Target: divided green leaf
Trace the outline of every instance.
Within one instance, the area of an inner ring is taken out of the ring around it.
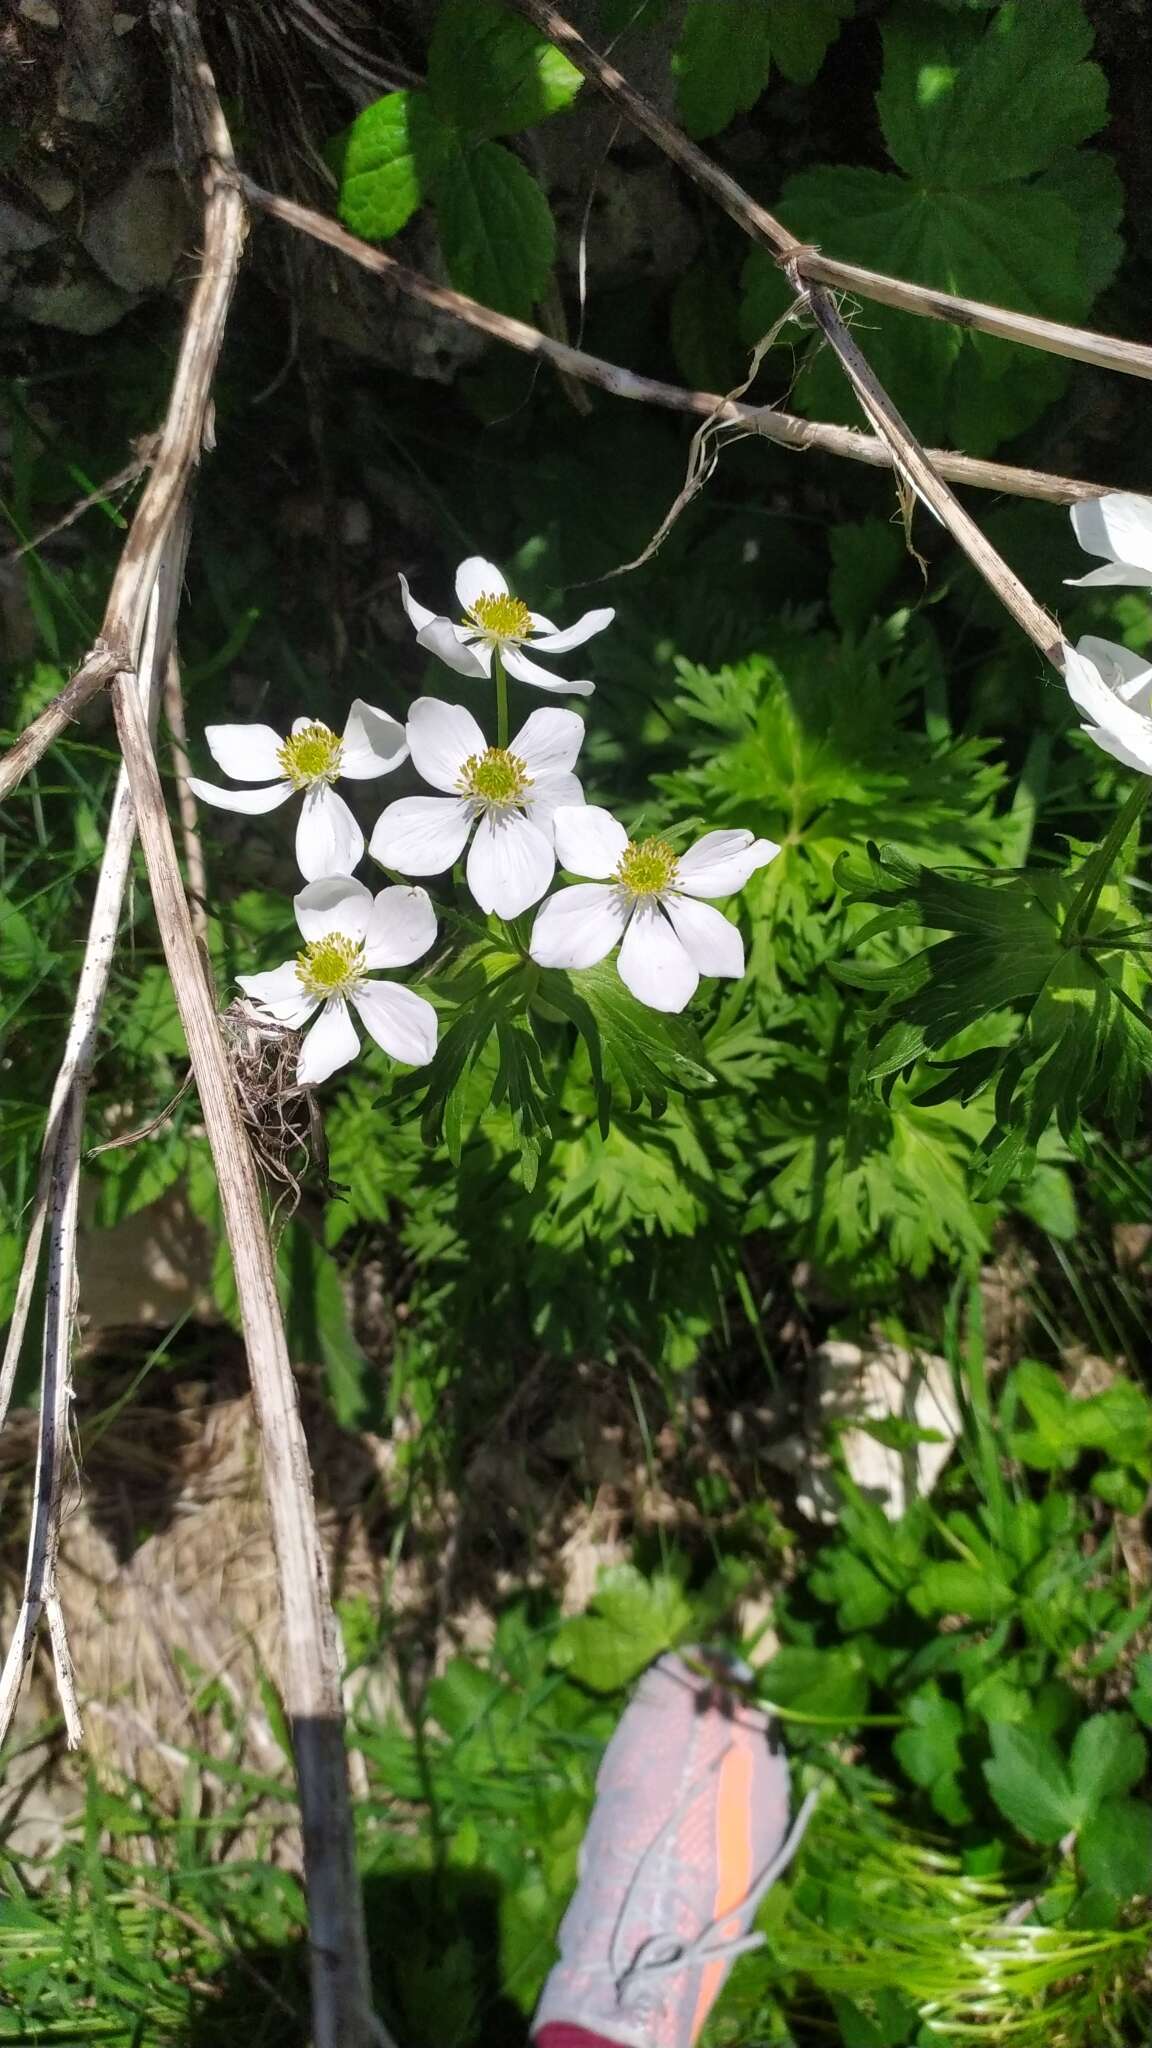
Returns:
[[[554,44],[541,37],[528,21],[496,0],[443,0],[437,13],[428,53],[428,85],[435,113],[466,135],[487,138],[512,134],[564,109],[573,101],[583,82],[582,75]]]

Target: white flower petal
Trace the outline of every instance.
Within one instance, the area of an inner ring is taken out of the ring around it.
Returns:
[[[465,799],[413,797],[400,799],[387,807],[378,820],[370,840],[370,856],[385,868],[412,875],[433,875],[445,872],[459,859],[467,840],[473,817],[472,805]]]
[[[1091,662],[1109,689],[1126,704],[1137,703],[1137,709],[1147,709],[1137,702],[1152,681],[1152,665],[1147,654],[1138,653],[1126,646],[1091,635],[1084,635],[1077,643],[1076,651],[1083,658]]]
[[[465,707],[429,697],[416,699],[410,708],[407,734],[413,765],[424,780],[438,790],[453,793],[458,791],[464,763],[471,757],[485,754],[487,743],[480,725]]]
[[[583,719],[574,712],[555,707],[541,707],[532,713],[510,745],[510,750],[524,762],[530,776],[534,778],[572,769],[587,731]]]
[[[743,888],[753,873],[770,862],[781,851],[777,843],[757,838],[748,830],[719,830],[707,834],[678,860],[675,882],[676,890],[693,897],[716,898],[729,895]]]
[[[590,680],[571,681],[553,674],[527,658],[521,649],[508,645],[501,650],[504,665],[509,674],[533,686],[555,694],[586,696],[593,693],[595,686]]]
[[[296,1076],[299,1085],[316,1086],[354,1058],[360,1049],[359,1040],[344,998],[333,998],[328,1001],[305,1039],[297,1065]]]
[[[531,934],[530,953],[533,960],[543,967],[574,969],[590,967],[604,958],[623,935],[629,913],[628,903],[620,891],[601,883],[583,883],[559,889],[539,910]]]
[[[264,788],[245,790],[232,790],[213,785],[194,777],[188,777],[187,785],[199,799],[211,805],[236,812],[252,815],[267,813],[283,804],[293,794],[292,783],[285,781]]]
[[[365,942],[365,963],[370,968],[406,966],[423,956],[434,942],[437,930],[436,913],[425,889],[391,886],[380,891],[375,897],[369,917]]]
[[[326,784],[318,784],[306,791],[296,833],[296,855],[299,868],[306,881],[335,876],[349,876],[364,854],[364,838],[356,819],[344,800]]]
[[[277,1021],[292,1029],[300,1029],[317,1006],[318,999],[307,994],[301,986],[294,959],[273,970],[237,977],[238,984],[255,1003]]]
[[[589,611],[572,625],[562,630],[551,628],[541,637],[533,636],[532,644],[534,650],[551,654],[559,654],[582,644],[607,627],[615,617],[614,608],[603,608]]]
[[[1143,582],[1152,580],[1152,498],[1129,492],[1110,492],[1099,498],[1084,501],[1071,507],[1071,519],[1077,539],[1086,552],[1103,557],[1111,563],[1129,566],[1145,573],[1137,579]]]
[[[437,615],[431,610],[425,607],[412,596],[407,578],[404,574],[399,573],[403,607],[410,621],[418,633],[434,621]]]
[[[539,778],[524,800],[523,808],[534,823],[551,841],[554,837],[554,817],[558,808],[583,806],[585,802],[583,788],[574,774],[560,773]]]
[[[553,821],[556,850],[559,864],[570,872],[599,880],[606,880],[615,873],[628,844],[628,836],[623,826],[600,806],[585,805],[577,808],[563,807],[556,811]]]
[[[559,630],[554,623],[543,615],[530,610],[529,615],[533,634],[553,634]]]
[[[1074,648],[1064,645],[1064,679],[1072,701],[1091,723],[1085,728],[1099,745],[1141,772],[1152,775],[1152,719],[1123,700],[1101,673],[1089,650],[1094,648],[1100,660],[1120,676],[1127,676],[1126,666],[1118,657],[1130,658],[1129,651],[1089,637]]]
[[[293,905],[299,930],[306,941],[312,942],[336,933],[362,942],[369,928],[373,903],[372,892],[366,885],[350,876],[329,875],[311,882],[295,896]]]
[[[555,858],[549,838],[525,817],[513,812],[485,814],[480,823],[468,855],[467,878],[473,897],[481,909],[510,919],[518,915],[542,898],[555,872]]]
[[[462,612],[470,613],[477,599],[483,596],[508,595],[508,584],[501,571],[482,557],[472,556],[461,563],[456,573],[455,586],[456,596]]]
[[[417,634],[418,644],[434,654],[456,672],[471,678],[488,677],[491,665],[491,649],[486,646],[472,646],[463,641],[455,625],[445,618],[436,618]]]
[[[637,999],[647,1006],[668,1013],[678,1013],[684,1009],[698,986],[699,971],[663,913],[653,902],[638,903],[626,930],[617,963],[621,979]]]
[[[427,1065],[434,1056],[437,1036],[437,1012],[427,1000],[400,984],[366,981],[360,985],[351,999],[364,1025],[377,1044],[394,1058],[412,1066]]]
[[[255,723],[214,725],[205,728],[205,738],[211,754],[222,771],[240,781],[266,781],[283,776],[283,766],[279,758],[282,739],[270,726]]]
[[[719,910],[708,904],[673,892],[663,899],[663,907],[688,955],[701,975],[740,978],[745,972],[744,948],[741,933]]]
[[[1065,584],[1074,587],[1084,587],[1113,585],[1123,585],[1133,587],[1152,587],[1152,572],[1128,563],[1108,563],[1078,578],[1065,578]]]
[[[371,779],[393,771],[408,757],[408,746],[404,725],[387,713],[358,699],[352,703],[342,738],[340,775],[350,779]]]

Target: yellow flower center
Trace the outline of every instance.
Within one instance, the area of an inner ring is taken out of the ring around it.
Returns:
[[[297,957],[296,966],[300,983],[308,995],[324,1000],[348,995],[357,985],[364,973],[364,948],[362,942],[339,934],[330,934],[320,939],[309,942]]]
[[[461,792],[490,807],[507,808],[522,802],[532,783],[524,761],[507,750],[490,747],[481,755],[473,755],[464,762],[458,786]]]
[[[477,598],[471,607],[465,623],[471,623],[493,639],[499,641],[523,641],[531,632],[531,615],[525,603],[508,593],[498,594],[483,594]]]
[[[630,894],[637,897],[661,894],[674,883],[677,867],[677,857],[673,848],[663,839],[652,837],[640,843],[629,841],[613,879]]]
[[[338,737],[323,723],[313,722],[292,735],[279,748],[278,757],[282,770],[296,789],[303,789],[320,782],[333,782],[340,773],[342,745]]]

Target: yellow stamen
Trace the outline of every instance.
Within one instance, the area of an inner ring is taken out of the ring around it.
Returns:
[[[524,761],[507,750],[490,747],[483,754],[469,757],[463,765],[458,786],[461,792],[493,808],[508,808],[522,803],[532,784]]]
[[[303,789],[321,782],[330,783],[336,780],[340,772],[342,744],[335,733],[322,723],[314,721],[286,739],[277,752],[282,770],[296,789]]]
[[[671,845],[656,836],[639,843],[630,840],[622,856],[614,880],[630,894],[637,897],[661,894],[674,883],[677,867],[677,856]]]
[[[307,994],[325,1000],[349,994],[361,980],[364,970],[364,950],[362,942],[339,934],[332,934],[308,943],[297,957],[296,964],[299,980]]]
[[[483,594],[476,599],[470,609],[465,623],[471,623],[493,639],[501,642],[525,640],[531,632],[531,615],[525,603],[508,593],[498,594]]]

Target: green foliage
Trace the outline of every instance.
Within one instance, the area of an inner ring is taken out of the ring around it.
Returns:
[[[519,159],[492,138],[515,133],[569,105],[583,80],[566,58],[498,0],[449,0],[439,10],[428,53],[428,90],[393,92],[366,108],[339,142],[340,217],[366,240],[384,240],[397,233],[426,200],[433,202],[444,255],[452,281],[463,291],[503,312],[525,315],[547,291],[556,239],[551,212],[539,184]]]
[[[1122,198],[1111,160],[1076,149],[1106,123],[1107,95],[1103,73],[1087,57],[1092,35],[1079,0],[1013,0],[990,13],[947,14],[922,6],[896,6],[882,22],[884,71],[875,107],[894,171],[834,164],[802,170],[787,182],[777,211],[792,231],[836,256],[969,297],[1056,319],[1081,321],[1119,263]],[[985,452],[1034,420],[1067,386],[1067,366],[991,337],[872,307],[864,343],[873,367],[924,438]],[[786,304],[786,290],[772,259],[757,251],[745,264],[743,326],[750,343],[769,330]],[[857,421],[855,406],[828,352],[813,358],[795,385],[795,402],[813,416]]]

